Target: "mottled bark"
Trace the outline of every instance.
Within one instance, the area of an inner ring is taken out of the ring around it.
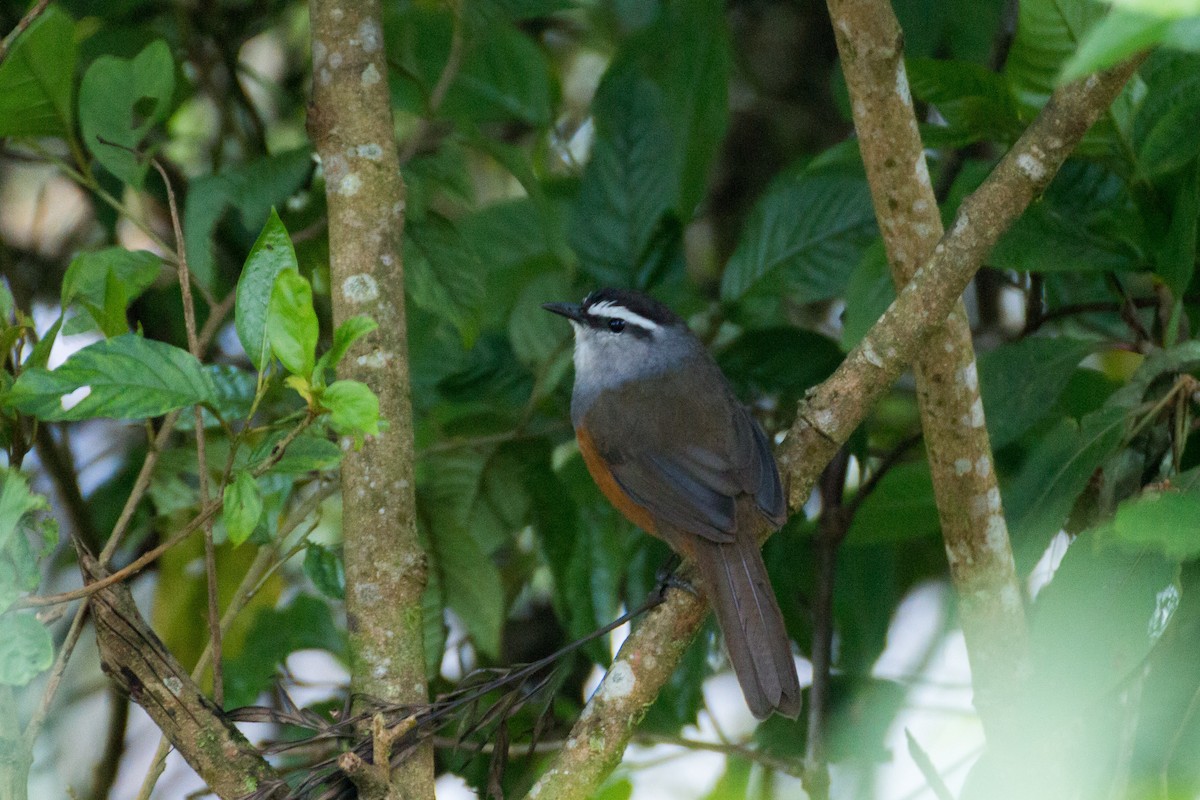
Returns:
[[[404,197],[386,80],[387,71],[380,2],[372,0],[350,4],[311,0],[313,93],[307,126],[324,166],[328,210],[331,282],[334,324],[361,313],[373,317],[380,328],[355,346],[340,365],[338,378],[364,381],[378,396],[386,430],[368,439],[360,451],[348,447],[342,470],[346,602],[351,650],[352,691],[390,703],[419,704],[427,701],[421,603],[428,565],[417,536],[413,479],[413,441],[402,262]],[[433,797],[433,751],[427,746],[416,749],[392,774],[386,792],[363,786],[364,797]]]
[[[971,332],[962,300],[957,301],[944,325],[935,328],[913,364],[927,453],[952,578],[958,594],[961,620],[972,670],[975,703],[989,735],[1000,732],[1029,669],[1027,629],[979,389]],[[829,8],[850,96],[858,139],[872,193],[875,210],[897,288],[903,287],[933,251],[943,231],[904,68],[903,35],[891,7],[885,0],[829,0]]]

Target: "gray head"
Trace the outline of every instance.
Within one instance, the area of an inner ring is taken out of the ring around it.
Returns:
[[[547,303],[542,308],[565,317],[571,322],[575,336],[575,402],[579,403],[601,391],[619,386],[627,381],[659,373],[679,365],[690,356],[704,352],[703,347],[690,331],[685,322],[665,305],[647,296],[629,290],[606,288],[590,293],[581,304]]]

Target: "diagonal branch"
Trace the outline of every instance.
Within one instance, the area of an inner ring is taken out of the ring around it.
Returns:
[[[828,380],[812,391],[804,403],[780,453],[792,509],[800,507],[826,465],[914,357],[936,327],[943,323],[1000,235],[1048,184],[1087,130],[1111,103],[1142,60],[1140,56],[1106,71],[1059,88],[1043,110],[980,188],[963,202],[955,223],[885,314]],[[705,602],[688,593],[675,591],[631,633],[562,749],[530,791],[529,798],[588,798],[619,760],[638,721],[676,667],[679,657],[707,614]]]
[[[922,425],[951,575],[958,593],[960,614],[973,676],[976,704],[987,732],[997,734],[1029,669],[1027,630],[980,394],[971,332],[962,300],[957,301],[945,322],[932,333],[914,363]],[[887,0],[829,0],[829,9],[850,97],[858,139],[895,284],[902,288],[934,251],[943,229],[908,86],[903,57],[903,33]]]
[[[233,800],[256,790],[260,784],[278,780],[275,771],[237,729],[205,695],[144,620],[125,585],[117,584],[95,593],[88,601],[95,623],[103,669],[108,675],[142,707],[217,796],[225,800]],[[81,551],[80,562],[87,581],[101,578],[103,571],[95,559]]]

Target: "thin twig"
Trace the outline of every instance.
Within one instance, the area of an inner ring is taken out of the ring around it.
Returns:
[[[833,618],[833,604],[837,554],[848,529],[851,518],[844,504],[844,489],[849,457],[847,449],[842,447],[826,469],[819,484],[821,511],[815,543],[817,554],[816,596],[814,600],[812,652],[812,681],[809,696],[804,767],[804,789],[813,800],[825,800],[829,795],[829,776],[826,752],[826,721],[832,664]]]
[[[399,156],[400,166],[406,165],[416,153],[431,125],[429,118],[435,116],[451,86],[461,66],[463,58],[463,17],[461,3],[457,0],[452,0],[451,5],[454,19],[450,45],[445,65],[430,95],[426,115],[419,120],[415,130],[409,138]]]
[[[10,47],[15,41],[48,7],[50,0],[40,0],[20,19],[11,32],[0,41],[0,65],[7,58]]]
[[[177,253],[176,265],[181,293],[188,346],[192,356],[198,361],[202,360],[203,352],[197,333],[194,303],[191,291],[191,280],[181,224],[173,185],[165,169],[157,159],[151,159],[151,164],[161,177],[165,186]],[[214,654],[213,681],[213,700],[218,707],[224,708],[224,694],[222,670],[220,616],[212,517],[204,522],[204,548],[207,589],[207,612],[211,643]],[[195,405],[193,409],[198,468],[198,493],[200,505],[205,507],[209,498],[209,474],[203,411],[201,405]]]
[[[954,800],[954,797],[941,777],[931,759],[912,734],[910,730],[906,728],[905,733],[909,752],[915,763],[925,778],[930,789],[939,800]]]

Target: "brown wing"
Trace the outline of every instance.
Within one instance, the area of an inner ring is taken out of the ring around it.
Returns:
[[[765,435],[725,385],[714,363],[703,365],[718,375],[718,391],[703,395],[688,391],[677,372],[604,394],[584,416],[583,422],[620,488],[662,524],[721,543],[731,543],[738,528],[737,499],[746,494],[753,496],[758,509],[773,525],[781,525],[787,513],[778,473]],[[656,408],[655,414],[632,414],[631,409]]]

